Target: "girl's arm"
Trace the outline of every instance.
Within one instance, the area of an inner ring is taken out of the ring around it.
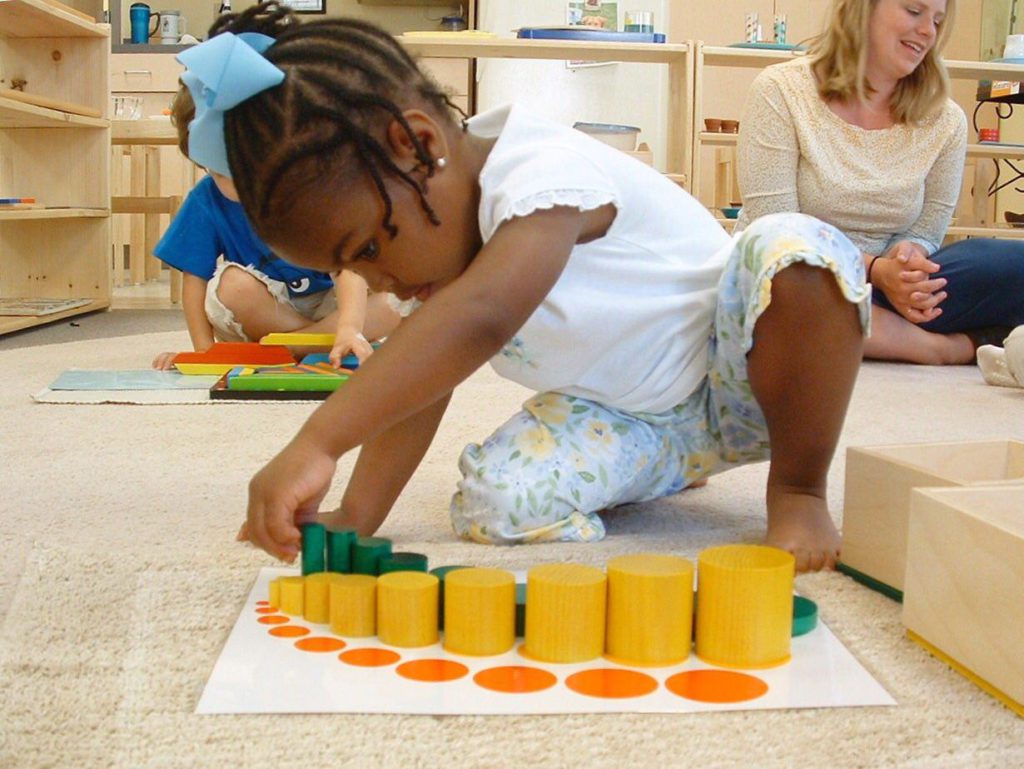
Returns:
[[[350,270],[343,270],[333,274],[338,309],[335,333],[335,342],[330,354],[330,361],[335,367],[339,367],[343,358],[351,351],[362,361],[374,351],[362,333],[365,325],[368,287],[365,280]]]
[[[250,483],[247,531],[252,542],[281,559],[294,559],[300,536],[294,520],[313,514],[329,488],[337,458],[358,445],[369,445],[371,451],[347,504],[367,497],[362,488],[370,462],[393,461],[396,467],[387,490],[377,494],[372,515],[382,520],[387,512],[380,509],[394,498],[421,458],[440,417],[439,411],[420,415],[446,399],[453,389],[496,353],[527,320],[557,281],[575,244],[604,234],[614,217],[614,208],[609,205],[587,212],[565,207],[550,208],[503,224],[460,277],[433,295],[424,305],[403,322],[389,340],[355,375],[313,413],[294,439]],[[400,423],[419,427],[420,437],[400,439],[385,433]],[[389,458],[378,455],[386,445],[396,452]]]

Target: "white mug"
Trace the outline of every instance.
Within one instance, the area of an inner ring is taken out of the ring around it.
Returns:
[[[181,12],[177,10],[169,10],[160,12],[160,16],[158,32],[162,44],[177,44],[181,36],[186,33],[187,27],[187,19],[181,16]]]
[[[1006,38],[1004,53],[1004,58],[1024,58],[1024,34],[1009,34]]]

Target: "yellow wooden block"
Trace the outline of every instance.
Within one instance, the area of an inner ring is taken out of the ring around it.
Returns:
[[[903,590],[908,539],[907,534],[911,489],[929,487],[993,485],[1024,480],[1024,442],[1012,440],[988,441],[926,443],[850,448],[847,452],[843,522],[842,563],[896,590]]]
[[[419,647],[436,643],[438,639],[438,607],[439,579],[434,575],[421,572],[402,571],[384,574],[377,578],[377,634],[382,643],[399,647]]]
[[[795,561],[792,554],[776,548],[756,545],[727,545],[704,550],[698,557],[698,580],[696,626],[696,654],[709,664],[735,668],[763,668],[783,664],[790,659]]]
[[[286,614],[293,616],[302,616],[304,612],[304,606],[305,582],[303,576],[289,576],[278,578],[280,594],[280,610]]]
[[[635,665],[669,665],[684,661],[689,656],[692,640],[694,566],[689,560],[671,555],[638,554],[613,558],[607,565],[608,591],[606,653],[613,660]]]
[[[559,663],[580,662],[600,657],[604,649],[606,617],[606,576],[600,569],[576,564],[546,564],[529,569],[527,577],[527,597],[524,654],[539,661]]]
[[[512,573],[498,569],[482,568],[466,568],[452,571],[445,576],[444,626],[445,630],[444,647],[451,652],[474,656],[498,655],[511,649],[515,641],[515,578]]]
[[[1024,717],[1024,657],[1021,653],[1021,640],[1024,635],[1024,484],[1016,486],[929,489],[915,490],[911,495],[906,578],[904,589],[903,620],[910,636],[1013,710]]]
[[[304,618],[311,622],[326,624],[330,619],[329,594],[329,574],[325,572],[318,572],[305,575],[304,609],[303,614]]]
[[[278,579],[272,579],[269,584],[269,591],[268,602],[271,608],[280,608],[280,584]]]
[[[290,333],[276,332],[265,335],[258,341],[263,345],[282,345],[294,347],[333,347],[335,335],[331,333]]]
[[[333,633],[347,637],[367,637],[374,636],[376,632],[376,597],[377,577],[368,575],[331,573],[330,578],[330,626]]]

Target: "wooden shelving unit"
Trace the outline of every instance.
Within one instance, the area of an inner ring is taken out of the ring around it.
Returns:
[[[23,94],[56,107],[0,97],[0,197],[33,197],[41,207],[0,211],[0,300],[88,299],[85,306],[46,315],[0,316],[0,334],[110,306],[109,145],[109,27],[94,22],[77,9],[48,0],[3,0],[0,4],[0,74],[7,89],[13,81],[24,81]]]

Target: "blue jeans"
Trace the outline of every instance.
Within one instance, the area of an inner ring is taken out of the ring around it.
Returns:
[[[943,311],[939,317],[921,325],[924,330],[945,334],[967,331],[993,326],[1013,327],[1024,324],[1024,240],[973,238],[954,243],[937,251],[931,259],[942,266],[936,276],[946,278],[948,296],[939,306]],[[889,310],[894,309],[880,290],[873,292],[873,303]]]

